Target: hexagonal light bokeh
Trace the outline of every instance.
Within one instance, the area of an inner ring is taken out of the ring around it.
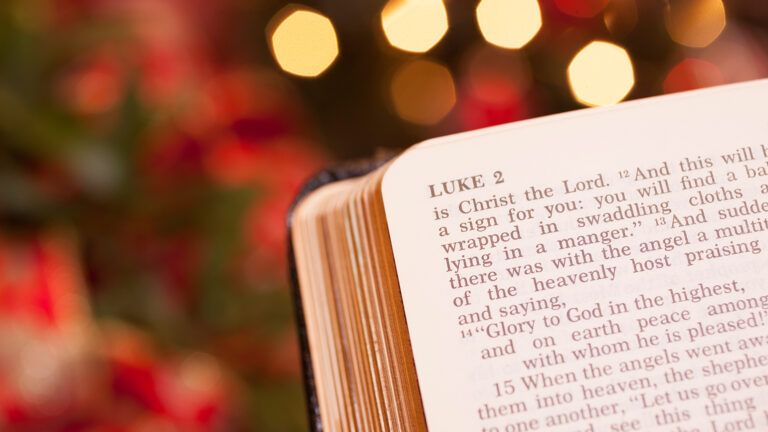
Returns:
[[[476,9],[476,16],[479,28],[484,38],[490,43],[503,48],[518,49],[526,45],[539,31],[542,25],[541,11],[537,0],[481,0]]]
[[[290,10],[281,11],[277,16],[285,16],[274,27],[270,37],[270,44],[274,58],[280,67],[287,72],[304,77],[316,77],[325,71],[335,60],[339,53],[337,37],[332,22],[326,17],[317,12],[303,8],[291,7]]]
[[[578,52],[571,62],[568,68],[568,80],[574,97],[581,103],[588,106],[600,106],[618,103],[626,97],[634,85],[635,81],[633,64],[629,55],[625,49],[612,43],[601,41],[593,41]]]
[[[722,0],[676,0],[668,5],[665,9],[665,24],[671,38],[680,45],[696,48],[702,48],[709,45],[720,36],[726,26],[726,15],[725,6]]]
[[[428,51],[440,41],[448,29],[448,21],[447,12],[442,0],[390,0],[381,12],[381,21],[385,36],[391,45],[401,50],[418,53],[422,53]]]

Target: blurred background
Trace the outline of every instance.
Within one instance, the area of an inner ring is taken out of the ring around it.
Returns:
[[[0,4],[0,431],[132,432],[137,431],[300,431],[307,430],[296,339],[286,275],[285,214],[296,192],[309,175],[336,161],[397,151],[426,138],[590,106],[768,76],[768,2],[749,0],[404,0],[400,1],[326,0],[295,4],[269,0],[3,0]]]

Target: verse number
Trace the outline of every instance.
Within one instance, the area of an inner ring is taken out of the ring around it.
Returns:
[[[623,170],[619,171],[619,178],[624,179],[629,179],[630,177],[630,171],[628,170]]]
[[[507,396],[515,394],[516,389],[514,385],[513,380],[509,379],[511,380],[506,380],[499,382],[493,384],[496,396],[497,397]]]
[[[500,171],[494,171],[493,176],[494,176],[495,184],[499,184],[504,183],[503,173]]]

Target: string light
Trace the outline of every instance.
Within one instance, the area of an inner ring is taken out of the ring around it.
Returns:
[[[721,0],[676,0],[667,5],[665,12],[665,23],[671,38],[680,45],[696,48],[701,48],[710,45],[722,32],[726,25],[726,19],[725,6]]]
[[[632,62],[626,50],[612,43],[601,41],[593,41],[576,54],[568,68],[568,78],[572,93],[580,103],[590,106],[598,106],[614,104],[619,102],[625,98],[634,85],[634,71]]]
[[[539,31],[542,24],[541,11],[537,0],[481,0],[476,9],[476,14],[478,25],[483,36],[488,42],[503,48],[518,49],[526,45]]]
[[[448,23],[447,13],[442,0],[390,0],[385,6],[381,13],[381,22],[385,36],[392,46],[405,51],[419,53],[427,52],[441,40],[447,31]]]
[[[432,61],[419,59],[405,64],[398,69],[393,77],[390,92],[395,111],[402,119],[414,123],[425,125],[435,124],[447,115],[452,109],[456,101],[456,94],[454,80],[449,70],[443,66]]]
[[[339,53],[337,37],[333,24],[328,18],[315,11],[294,6],[289,6],[272,18],[277,24],[268,26],[274,28],[270,35],[271,50],[276,61],[283,70],[294,75],[305,77],[316,77],[323,73],[335,60]]]

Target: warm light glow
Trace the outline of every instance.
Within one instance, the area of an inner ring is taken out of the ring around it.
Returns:
[[[285,17],[274,27],[270,39],[272,52],[277,62],[282,69],[292,74],[304,77],[316,77],[325,71],[334,61],[338,55],[338,43],[336,33],[332,23],[328,18],[316,12],[306,9],[300,9],[290,5],[292,11],[279,13],[276,17]]]
[[[475,97],[487,102],[500,103],[511,100],[528,91],[531,84],[531,71],[525,57],[516,55],[507,51],[499,51],[483,43],[468,53],[460,75],[462,79],[462,87]]]
[[[442,0],[390,0],[381,12],[381,21],[385,36],[391,45],[405,51],[421,53],[428,51],[440,41],[448,29],[447,13]]]
[[[456,101],[455,87],[453,78],[449,70],[443,66],[434,62],[426,60],[415,60],[400,67],[394,75],[391,85],[391,95],[394,108],[397,114],[405,120],[414,123],[427,125],[437,123],[450,112]]]
[[[568,15],[580,18],[590,18],[595,16],[603,10],[608,4],[610,0],[555,0],[554,2],[556,7],[562,12]]]
[[[611,43],[600,41],[594,41],[578,52],[568,67],[568,79],[573,95],[580,103],[590,106],[598,106],[614,104],[625,98],[634,85],[634,72],[632,62],[626,50]]]
[[[636,27],[638,16],[637,6],[634,0],[613,0],[605,10],[603,18],[607,29],[615,36],[624,36],[630,33]]]
[[[663,89],[664,93],[671,93],[724,84],[725,80],[719,67],[711,62],[705,60],[693,58],[689,58],[683,60],[670,70],[663,83]]]
[[[722,32],[726,25],[726,19],[725,6],[721,0],[676,0],[669,3],[665,12],[665,23],[671,38],[679,44],[690,47],[699,48],[705,47],[712,43]]]
[[[531,81],[531,73],[525,57],[509,51],[503,51],[481,43],[469,53],[462,68],[459,101],[456,108],[456,117],[463,130],[477,129],[527,118],[530,100],[527,94]]]
[[[537,0],[481,0],[476,9],[476,14],[479,27],[484,38],[490,43],[504,48],[517,49],[527,44],[538,32],[542,24],[540,7]]]

